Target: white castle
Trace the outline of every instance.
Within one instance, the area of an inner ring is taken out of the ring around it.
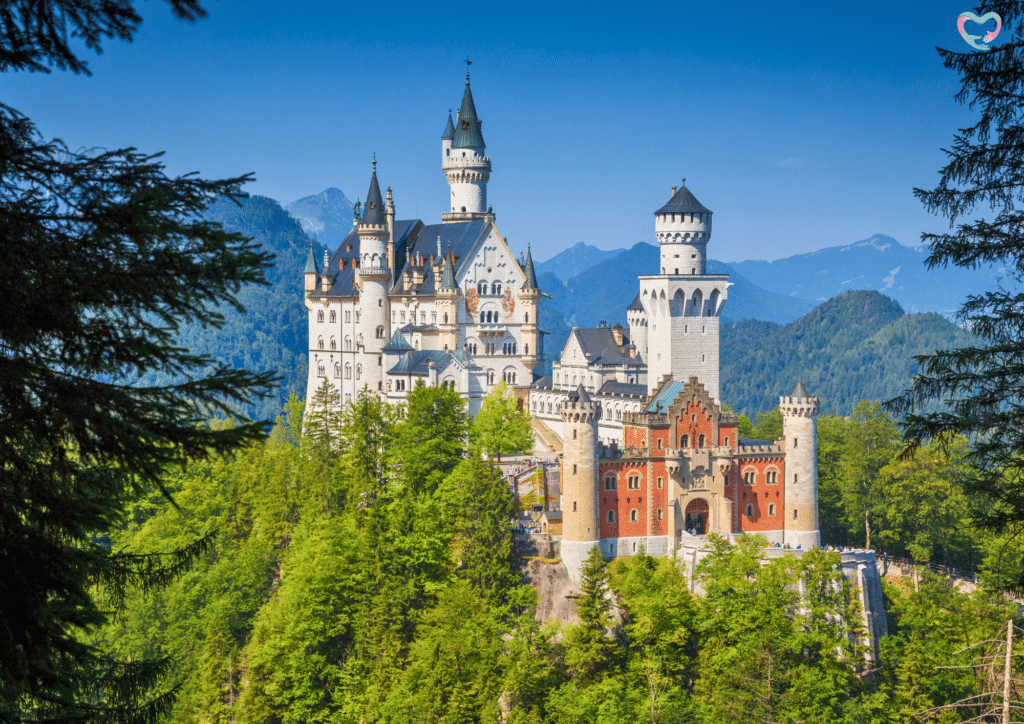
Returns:
[[[534,377],[543,355],[539,316],[541,296],[530,253],[518,262],[497,227],[485,193],[491,170],[467,75],[461,110],[441,135],[442,167],[451,190],[451,206],[433,226],[418,220],[397,221],[390,187],[382,198],[375,163],[365,206],[357,209],[353,229],[320,269],[311,251],[305,273],[305,300],[309,313],[310,356],[307,406],[324,381],[335,387],[345,404],[367,389],[397,404],[418,380],[455,389],[466,399],[472,416],[495,384],[504,379],[531,414],[539,445],[562,454],[561,509],[545,515],[561,537],[561,557],[575,581],[589,550],[597,545],[608,558],[631,555],[641,546],[654,555],[678,549],[690,533],[763,534],[772,542],[805,549],[819,545],[816,420],[820,404],[800,383],[780,401],[784,434],[777,440],[740,439],[737,415],[721,410],[719,340],[721,314],[728,297],[728,276],[706,274],[706,249],[712,232],[712,213],[684,186],[672,188],[671,199],[654,213],[661,273],[639,276],[639,292],[626,311],[629,328],[574,329],[550,377]]]
[[[416,381],[452,387],[467,399],[470,414],[476,414],[484,397],[502,380],[512,386],[530,386],[543,355],[539,318],[540,294],[530,253],[517,260],[496,225],[494,212],[487,204],[487,184],[491,171],[467,73],[462,105],[454,122],[450,114],[441,140],[442,164],[451,192],[451,209],[441,215],[442,223],[429,225],[420,220],[397,220],[391,187],[382,199],[375,162],[365,205],[357,203],[353,229],[320,268],[311,249],[305,271],[305,303],[309,313],[309,373],[306,407],[325,380],[336,388],[344,404],[353,401],[362,389],[375,391],[393,404],[403,400]]]

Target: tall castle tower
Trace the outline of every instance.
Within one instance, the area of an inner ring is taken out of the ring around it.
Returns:
[[[442,214],[442,222],[447,223],[483,218],[487,211],[487,184],[491,170],[491,159],[484,155],[485,145],[481,130],[482,121],[478,119],[470,87],[470,78],[467,70],[465,90],[461,108],[454,124],[450,115],[442,139],[442,168],[446,175],[451,191],[451,211]]]
[[[381,350],[390,336],[390,322],[388,293],[392,280],[392,271],[389,264],[389,253],[392,241],[389,233],[393,212],[385,207],[382,199],[376,172],[376,159],[374,159],[372,176],[363,215],[355,218],[359,240],[359,263],[356,272],[356,283],[360,290],[361,312],[366,316],[360,321],[364,329],[373,330],[382,326],[384,330],[384,335],[364,334],[365,353],[381,354]],[[383,368],[378,364],[368,365],[366,385],[371,389],[377,389],[383,378]]]
[[[561,405],[564,447],[561,477],[563,521],[563,534],[561,544],[561,557],[573,582],[579,584],[583,561],[587,558],[591,548],[598,545],[601,538],[598,499],[598,424],[601,414],[600,408],[592,400],[581,384]]]
[[[728,275],[706,275],[706,246],[710,238],[712,212],[701,204],[685,186],[684,178],[684,186],[672,188],[673,194],[669,202],[655,212],[655,229],[660,248],[661,275],[640,276],[640,301],[646,313],[648,324],[647,340],[648,390],[652,394],[666,374],[681,382],[695,375],[715,400],[720,402],[719,367],[719,331],[721,311],[727,298]]]
[[[783,420],[783,431],[786,456],[786,468],[784,515],[784,541],[794,546],[801,545],[803,549],[820,546],[820,535],[818,518],[817,450],[816,421],[820,408],[820,398],[810,396],[802,382],[798,382],[790,396],[780,398],[780,409]]]
[[[537,282],[535,270],[532,258],[532,253],[528,243],[528,248],[524,271],[526,279],[519,293],[524,319],[522,334],[523,351],[522,362],[526,369],[532,374],[535,366],[541,361],[539,319],[540,305],[542,293]]]

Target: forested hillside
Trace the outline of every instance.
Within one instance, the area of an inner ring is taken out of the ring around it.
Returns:
[[[737,410],[751,415],[777,406],[779,396],[789,394],[797,380],[802,380],[812,394],[821,397],[823,411],[847,416],[859,400],[889,400],[906,390],[917,368],[913,357],[940,349],[968,346],[973,338],[936,313],[907,315],[897,302],[877,292],[852,291],[841,294],[817,307],[808,314],[785,327],[757,320],[744,320],[731,324],[723,324],[721,344],[721,383],[723,399]]]

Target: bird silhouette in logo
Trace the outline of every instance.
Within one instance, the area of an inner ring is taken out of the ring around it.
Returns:
[[[989,43],[996,38],[1001,30],[1002,22],[1001,18],[996,12],[990,12],[980,17],[971,12],[964,12],[959,16],[957,24],[958,29],[961,35],[968,44],[974,48],[980,50],[989,50],[990,46],[983,44],[984,43]],[[996,26],[994,30],[987,33],[984,36],[968,34],[965,29],[965,23],[969,20],[981,26],[990,20],[995,20]],[[980,38],[983,42],[981,43],[977,42]]]

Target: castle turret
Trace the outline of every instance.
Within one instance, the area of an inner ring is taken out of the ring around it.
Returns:
[[[444,155],[442,166],[451,190],[451,211],[442,215],[442,221],[446,223],[483,218],[487,212],[487,184],[491,170],[491,159],[485,156],[485,145],[481,130],[482,122],[478,117],[470,87],[469,73],[467,72],[465,90],[461,108],[450,140],[445,137],[450,134],[447,127],[442,138],[442,148]]]
[[[519,298],[522,303],[523,323],[521,339],[523,346],[522,362],[526,369],[532,373],[537,364],[542,361],[540,342],[539,317],[542,294],[537,281],[529,243],[527,255],[524,265],[525,281],[519,293]],[[526,380],[528,385],[533,380]]]
[[[304,271],[305,293],[307,297],[311,292],[316,291],[319,271],[311,242]]]
[[[456,352],[459,348],[458,329],[458,299],[460,291],[455,281],[454,266],[449,244],[447,255],[442,258],[440,262],[443,268],[440,285],[437,292],[437,307],[441,322],[440,327],[441,331],[440,340],[443,350]],[[437,245],[440,247],[440,238]]]
[[[647,315],[638,295],[626,309],[627,319],[630,329],[630,341],[634,345],[636,352],[646,364],[648,357],[647,351],[648,345],[648,324]]]
[[[660,274],[640,277],[640,301],[648,323],[647,342],[648,390],[651,394],[667,375],[680,382],[696,376],[715,400],[720,402],[719,334],[721,313],[727,298],[728,276],[706,274],[706,248],[711,232],[711,212],[684,186],[672,188],[672,198],[655,212],[655,229],[660,248]]]
[[[780,397],[780,407],[783,423],[784,448],[786,452],[785,467],[784,540],[795,548],[798,544],[804,549],[820,546],[820,536],[818,516],[817,455],[816,421],[820,408],[820,398],[810,396],[802,382],[798,382],[789,397]]]
[[[359,290],[361,318],[360,323],[363,334],[365,353],[379,355],[390,334],[390,316],[388,294],[392,272],[388,262],[388,211],[382,199],[376,172],[376,159],[374,156],[372,176],[366,202],[356,223],[359,240],[359,262],[356,272],[356,285]],[[383,381],[383,368],[379,360],[374,364],[365,364],[366,376],[364,384],[371,389],[380,389]]]
[[[573,582],[579,585],[583,563],[591,549],[599,544],[600,538],[598,495],[598,424],[601,414],[600,407],[592,401],[581,384],[561,405],[563,425],[563,455],[561,477],[563,524],[563,534],[561,544],[561,557]]]

